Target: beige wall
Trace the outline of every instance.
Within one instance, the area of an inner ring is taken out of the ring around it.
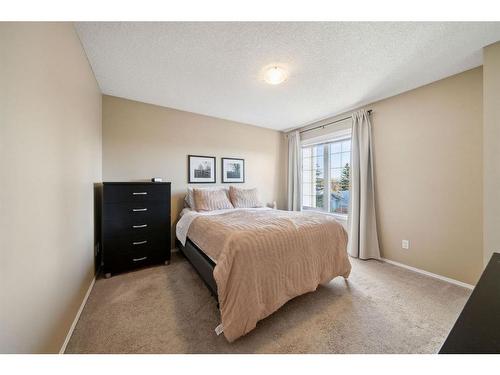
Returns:
[[[482,269],[482,68],[477,68],[367,106],[373,109],[373,128],[377,213],[382,257],[471,284],[475,284]],[[402,239],[410,239],[410,250],[403,250],[401,246]]]
[[[482,271],[482,169],[482,68],[480,67],[366,106],[367,109],[373,109],[372,117],[374,149],[374,166],[378,228],[382,257],[474,285]],[[345,121],[334,126],[306,133],[308,137],[317,136],[347,127]],[[332,119],[326,119],[310,126],[316,126],[347,116],[340,115]],[[410,250],[403,250],[401,246],[402,239],[410,240]]]
[[[182,208],[183,200],[187,187],[187,154],[216,156],[217,185],[221,185],[221,157],[245,158],[246,183],[236,185],[258,188],[263,203],[277,202],[280,207],[284,207],[284,156],[281,151],[283,138],[279,132],[220,119],[109,96],[103,96],[103,181],[121,181],[149,179],[154,176],[162,177],[166,181],[172,181],[172,224],[174,225]],[[195,184],[191,186],[213,186],[214,184],[201,185]]]
[[[0,352],[58,352],[62,344],[93,277],[93,182],[101,180],[101,94],[72,24],[62,23],[0,23],[0,212],[0,333]]]
[[[483,154],[484,162],[484,264],[487,264],[493,252],[500,252],[500,41],[484,49],[483,64],[483,88],[484,104],[483,108],[484,120],[484,132],[483,136],[484,146]]]

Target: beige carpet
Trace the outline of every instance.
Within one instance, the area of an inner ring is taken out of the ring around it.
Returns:
[[[381,262],[352,260],[353,270],[348,281],[338,278],[314,292],[299,297],[289,302],[272,315],[258,324],[255,330],[230,345],[223,336],[216,336],[213,329],[220,323],[216,303],[190,264],[176,252],[171,265],[149,268],[105,279],[97,280],[65,353],[436,353],[443,342],[470,294],[469,290]]]

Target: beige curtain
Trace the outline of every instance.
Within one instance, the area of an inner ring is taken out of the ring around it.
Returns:
[[[288,134],[288,210],[297,211],[301,211],[302,201],[302,180],[301,159],[300,132],[295,130],[295,132]]]
[[[374,194],[373,162],[371,125],[369,115],[365,110],[361,110],[352,114],[352,135],[351,158],[351,186],[349,218],[349,246],[348,251],[351,256],[363,259],[380,259],[380,254],[376,223],[376,219]]]

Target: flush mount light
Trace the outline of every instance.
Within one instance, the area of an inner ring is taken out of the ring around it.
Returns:
[[[273,66],[268,68],[267,68],[264,73],[264,79],[267,83],[272,85],[276,85],[280,84],[285,81],[287,77],[287,73],[284,69],[277,66]]]

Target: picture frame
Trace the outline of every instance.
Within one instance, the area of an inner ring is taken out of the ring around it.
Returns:
[[[230,158],[225,157],[221,158],[222,176],[222,183],[245,183],[245,160],[240,158]]]
[[[216,183],[216,157],[210,156],[192,155],[188,155],[188,184],[203,183]]]

